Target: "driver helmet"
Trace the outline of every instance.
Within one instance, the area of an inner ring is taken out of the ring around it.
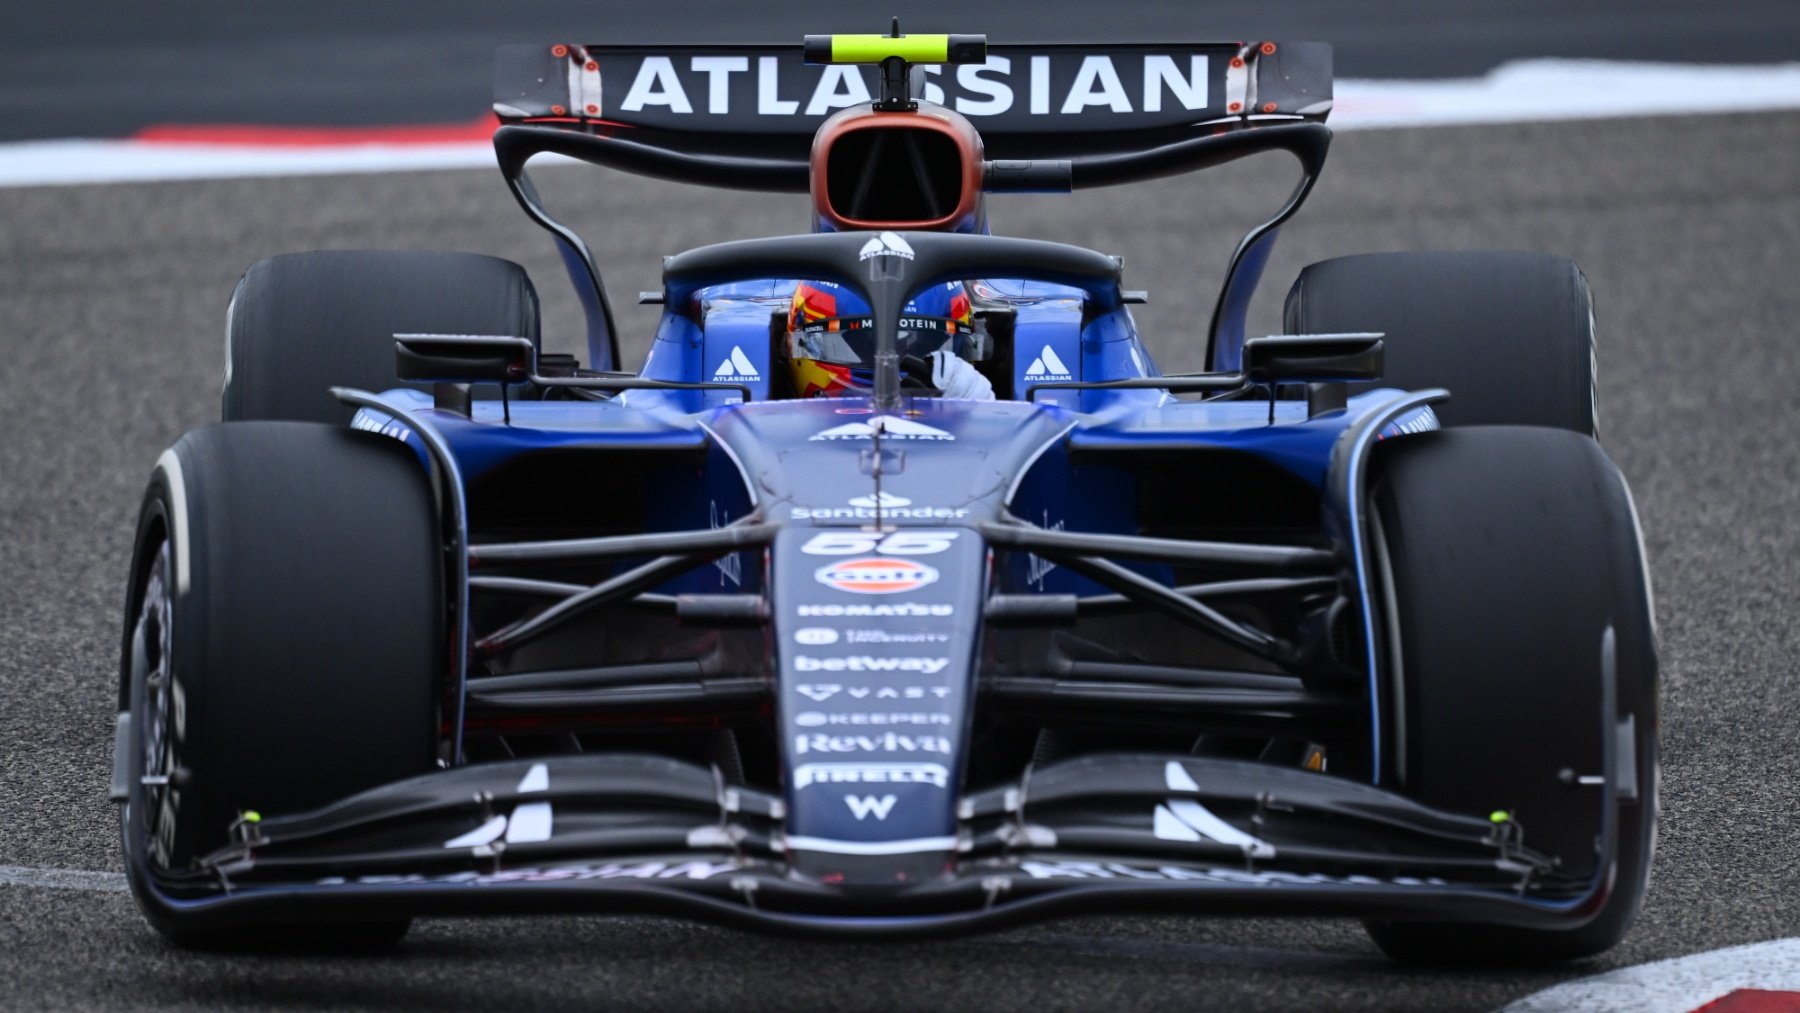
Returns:
[[[791,299],[785,350],[795,394],[801,398],[867,395],[873,391],[876,332],[869,304],[853,291],[830,281],[802,281]],[[910,357],[922,359],[939,350],[948,350],[970,362],[987,358],[986,334],[978,334],[972,324],[970,298],[962,281],[930,287],[904,307],[896,346],[903,362]]]

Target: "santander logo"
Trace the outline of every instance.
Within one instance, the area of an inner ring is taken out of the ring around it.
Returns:
[[[887,557],[861,557],[832,563],[818,569],[814,578],[821,584],[842,591],[859,594],[893,594],[917,590],[938,581],[939,573],[935,568],[912,560]]]

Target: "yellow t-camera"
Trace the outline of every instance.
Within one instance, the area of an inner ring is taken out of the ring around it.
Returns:
[[[840,34],[836,35],[805,35],[803,42],[805,61],[810,64],[879,64],[890,58],[898,58],[909,64],[982,63],[986,58],[987,39],[984,34],[917,34],[898,37],[872,34]]]

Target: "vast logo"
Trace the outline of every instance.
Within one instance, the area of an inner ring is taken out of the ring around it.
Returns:
[[[1072,374],[1051,346],[1045,343],[1039,355],[1032,360],[1026,372],[1025,381],[1061,382],[1072,380]]]
[[[715,382],[752,382],[761,380],[759,372],[740,346],[734,346],[728,357],[722,361],[711,378]]]
[[[849,423],[828,429],[809,438],[813,441],[858,440],[872,438],[878,428],[884,440],[910,440],[951,441],[956,438],[950,433],[925,424],[889,415],[878,415],[865,420]]]
[[[805,788],[814,784],[929,784],[939,788],[947,788],[949,770],[943,765],[935,763],[810,763],[798,765],[794,772],[796,788]]]
[[[859,594],[883,595],[916,591],[937,581],[940,575],[935,568],[907,559],[865,557],[837,562],[818,568],[814,578],[821,584],[842,591]]]
[[[897,796],[889,794],[878,798],[871,795],[865,796],[845,795],[844,800],[856,819],[860,822],[872,814],[878,821],[885,821],[897,800]]]
[[[883,231],[871,239],[860,249],[859,260],[865,261],[878,257],[899,257],[906,260],[914,260],[915,252],[903,238],[893,231]]]
[[[931,698],[946,699],[951,693],[951,688],[946,686],[897,686],[889,684],[876,687],[863,686],[849,687],[834,683],[802,683],[795,686],[795,691],[817,702],[825,702],[841,694],[853,700],[923,700]]]

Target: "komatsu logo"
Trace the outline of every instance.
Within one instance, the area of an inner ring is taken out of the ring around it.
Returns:
[[[905,240],[895,232],[885,230],[869,240],[860,250],[859,260],[866,261],[878,257],[898,257],[905,260],[913,260],[916,253]]]
[[[938,618],[954,615],[955,607],[950,604],[897,603],[891,604],[835,604],[797,605],[796,614],[803,618]]]

